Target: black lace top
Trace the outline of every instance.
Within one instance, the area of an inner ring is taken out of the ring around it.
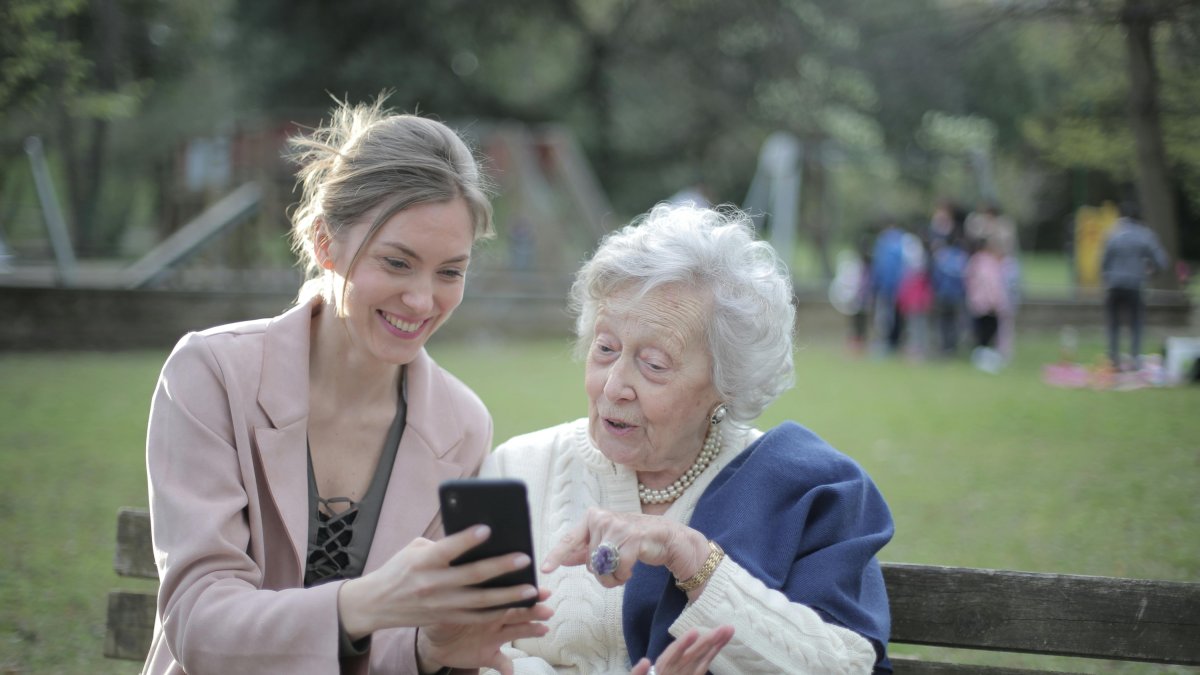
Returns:
[[[387,486],[405,425],[407,403],[401,390],[396,415],[389,430],[372,480],[362,499],[356,502],[346,497],[338,496],[323,498],[318,493],[310,452],[308,460],[309,502],[309,531],[307,557],[304,585],[309,587],[329,580],[355,578],[361,575],[370,549]]]
[[[323,498],[319,495],[309,446],[308,456],[309,531],[304,586],[309,587],[331,580],[361,577],[372,542],[383,500],[406,423],[406,403],[403,384],[405,373],[401,372],[397,411],[387,435],[371,482],[362,499],[356,502],[346,497]],[[352,642],[339,619],[339,660],[365,655],[370,647],[370,635]]]

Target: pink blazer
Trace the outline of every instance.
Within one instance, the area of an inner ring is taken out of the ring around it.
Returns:
[[[226,325],[183,337],[166,361],[153,399],[148,430],[147,461],[153,541],[160,582],[157,619],[151,649],[142,673],[267,673],[310,674],[339,672],[336,598],[340,581],[303,589],[308,529],[307,437],[309,341],[311,318],[322,306],[318,300],[297,306],[277,318]],[[440,481],[474,474],[491,446],[493,421],[478,396],[422,353],[407,368],[407,425],[400,444],[365,570],[376,569],[415,537],[439,537],[441,526],[436,491]],[[414,650],[415,629],[381,630],[372,637],[369,673],[417,673]],[[368,673],[368,657],[350,666],[351,672]]]

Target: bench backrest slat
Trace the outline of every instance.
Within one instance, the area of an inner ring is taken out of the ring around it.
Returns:
[[[154,594],[123,591],[110,591],[108,598],[107,617],[106,621],[105,656],[110,658],[142,661],[146,659],[152,638],[156,614],[156,598]]]
[[[120,576],[157,579],[157,570],[155,565],[151,537],[149,510],[125,507],[118,510],[117,539],[114,557],[114,569]]]
[[[891,642],[1004,651],[1200,665],[1200,583],[1175,582],[887,563],[883,565],[893,619]]]

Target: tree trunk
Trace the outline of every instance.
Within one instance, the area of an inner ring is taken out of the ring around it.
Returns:
[[[79,249],[81,254],[95,256],[103,253],[100,237],[97,231],[100,219],[96,217],[100,209],[100,198],[105,168],[108,128],[109,124],[105,119],[92,119],[92,134],[86,158],[86,170],[81,178],[84,182],[82,189],[82,199],[83,211],[79,216],[77,221],[80,229]]]
[[[588,100],[591,106],[596,135],[593,150],[594,163],[600,176],[610,177],[613,166],[613,127],[612,108],[607,80],[608,61],[611,54],[608,43],[609,36],[593,35],[588,68],[584,85]]]
[[[98,216],[107,155],[109,123],[103,116],[97,116],[90,121],[91,134],[86,153],[82,158],[84,162],[84,171],[75,178],[83,183],[79,187],[80,211],[75,215],[79,238],[77,244],[82,255],[96,255],[101,253],[101,239],[97,231],[101,220]],[[108,93],[116,90],[122,16],[115,0],[91,0],[91,11],[94,22],[94,68],[93,75],[97,93]]]
[[[1130,122],[1134,137],[1137,163],[1136,183],[1145,222],[1158,236],[1171,262],[1178,258],[1178,223],[1175,203],[1172,196],[1171,179],[1164,146],[1158,106],[1158,83],[1154,55],[1153,34],[1154,20],[1144,0],[1126,0],[1121,19],[1125,27],[1130,79]],[[1174,274],[1164,274],[1159,277],[1160,285],[1169,288],[1177,287]]]

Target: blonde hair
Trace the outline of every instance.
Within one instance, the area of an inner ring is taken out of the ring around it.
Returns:
[[[381,226],[400,211],[413,205],[463,199],[472,217],[475,241],[493,236],[492,209],[488,196],[489,186],[472,151],[456,133],[441,122],[411,114],[397,114],[383,106],[388,96],[382,95],[372,103],[353,105],[338,100],[328,123],[319,127],[312,134],[291,139],[289,158],[301,165],[296,181],[302,197],[292,215],[291,241],[305,272],[305,283],[300,292],[301,300],[315,293],[327,294],[320,281],[322,271],[315,251],[321,227],[333,238],[345,227],[359,224],[374,211],[364,242],[369,242]],[[361,246],[350,263],[353,268],[361,253]]]

